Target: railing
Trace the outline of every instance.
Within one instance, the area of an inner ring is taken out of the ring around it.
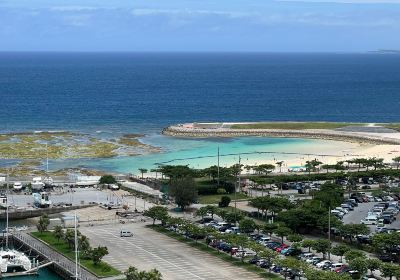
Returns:
[[[42,255],[50,261],[51,261],[57,266],[68,272],[71,276],[75,276],[75,263],[60,253],[57,252],[53,249],[44,243],[32,237],[26,233],[21,232],[13,233],[13,237],[28,246]],[[96,280],[99,278],[94,275],[82,267],[78,266],[78,280]]]

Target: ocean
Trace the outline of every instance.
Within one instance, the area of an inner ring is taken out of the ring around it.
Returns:
[[[157,133],[164,127],[174,123],[198,121],[256,121],[271,120],[375,122],[400,122],[400,94],[400,55],[368,53],[364,54],[332,54],[228,53],[0,53],[0,94],[2,106],[0,112],[0,131],[68,130]]]
[[[207,156],[215,154],[219,147],[222,154],[243,153],[242,160],[281,159],[280,151],[297,151],[299,146],[312,151],[316,140],[244,137],[239,139],[176,139],[160,135],[160,131],[169,124],[197,121],[335,121],[362,122],[400,122],[400,55],[371,53],[357,54],[220,53],[0,53],[0,133],[20,131],[55,130],[68,130],[95,134],[100,132],[108,134],[139,133],[147,134],[141,141],[162,147],[164,153],[107,159],[51,161],[51,169],[79,165],[120,172],[135,172],[140,167],[152,168],[156,163],[189,164],[193,167],[216,164],[216,159]],[[222,157],[222,165],[239,160],[237,155]],[[39,279],[58,279],[44,269]],[[181,160],[195,156],[197,160]]]

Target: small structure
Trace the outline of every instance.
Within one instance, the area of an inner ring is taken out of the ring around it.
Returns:
[[[49,198],[49,193],[47,192],[42,192],[38,193],[33,193],[34,202],[34,206],[40,208],[46,208],[50,207],[52,203],[50,199]]]
[[[101,176],[86,176],[74,174],[75,175],[70,175],[70,180],[73,181],[76,186],[94,186],[98,184],[100,184],[99,183]]]
[[[57,226],[62,226],[63,224],[61,219],[59,218],[52,218],[48,220],[50,221],[49,222],[48,229],[52,230],[53,229]]]
[[[74,228],[75,226],[75,216],[63,216],[61,219],[62,223],[65,228]],[[77,221],[79,222],[79,217],[77,217]]]

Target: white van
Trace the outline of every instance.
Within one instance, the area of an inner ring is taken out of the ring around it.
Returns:
[[[121,230],[120,233],[120,237],[132,237],[133,235],[133,233],[131,231],[127,230]]]
[[[330,271],[335,271],[343,266],[343,263],[333,263],[330,268],[332,270]]]
[[[361,224],[370,225],[376,225],[378,223],[378,219],[377,216],[369,216],[365,218],[366,219],[361,220]]]

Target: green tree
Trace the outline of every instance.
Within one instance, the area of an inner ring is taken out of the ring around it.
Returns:
[[[223,196],[222,195],[221,200],[219,203],[219,207],[223,208],[228,207],[231,201],[231,198],[228,196]]]
[[[207,212],[210,216],[211,214],[211,218],[214,219],[214,215],[218,212],[219,208],[213,205],[208,205],[206,206],[205,206],[207,210]]]
[[[338,244],[331,249],[331,253],[335,255],[340,257],[340,261],[341,263],[344,255],[344,254],[350,250],[350,247],[347,246],[342,244]]]
[[[80,251],[81,252],[83,256],[89,256],[91,252],[91,247],[89,242],[89,238],[88,238],[84,235],[80,235],[78,241],[78,251]]]
[[[310,252],[312,247],[313,247],[316,242],[315,240],[310,239],[306,239],[302,241],[302,246],[306,248],[308,248],[308,252]]]
[[[39,232],[42,233],[46,231],[47,231],[48,226],[50,223],[50,222],[49,218],[47,214],[45,214],[41,216],[36,226]]]
[[[278,255],[278,253],[277,252],[272,250],[268,248],[267,248],[259,253],[260,258],[261,258],[265,259],[268,263],[272,263],[276,258]],[[271,270],[271,266],[268,267],[270,273]]]
[[[101,176],[99,183],[102,184],[116,184],[117,182],[114,176],[110,175],[105,175]]]
[[[144,174],[148,172],[148,170],[144,168],[140,168],[138,169],[141,173],[141,178],[143,179],[144,178]]]
[[[108,248],[106,247],[98,246],[97,248],[93,248],[90,253],[91,260],[92,260],[94,265],[98,265],[101,261],[102,258],[108,254]]]
[[[323,258],[325,258],[326,253],[330,251],[331,247],[331,243],[329,240],[325,239],[319,239],[317,240],[316,240],[312,247],[315,251],[323,254]]]
[[[288,234],[287,239],[290,241],[296,243],[303,241],[304,237],[305,236],[298,234],[294,233],[289,235]]]
[[[278,224],[276,223],[266,223],[268,224],[264,224],[262,228],[263,232],[269,234],[271,236],[274,231],[278,228]]]
[[[305,275],[307,280],[352,280],[351,276],[348,274],[337,273],[332,271],[323,271],[317,270],[310,268],[309,268],[305,270]]]
[[[154,225],[156,220],[160,220],[161,221],[165,220],[168,216],[168,210],[166,207],[160,206],[153,206],[144,212],[144,215],[151,218],[153,221],[153,225]]]
[[[226,236],[226,240],[230,243],[242,250],[243,250],[243,252],[240,257],[242,262],[244,261],[244,248],[246,248],[249,243],[249,238],[243,235],[231,234],[229,234]]]
[[[174,179],[171,184],[169,191],[170,191],[170,195],[175,198],[175,203],[183,210],[188,206],[195,202],[197,198],[198,194],[197,193],[197,188],[193,178],[189,177],[182,177],[184,178]]]
[[[363,257],[358,257],[349,261],[349,265],[351,269],[356,270],[362,275],[366,273],[368,268],[367,264],[367,260]]]
[[[154,269],[151,270],[147,272],[145,271],[139,271],[137,268],[130,266],[127,271],[124,273],[126,277],[126,280],[162,280],[162,276],[160,272],[158,270]]]
[[[372,258],[368,258],[370,259],[366,259],[367,264],[367,268],[370,270],[371,274],[372,276],[375,270],[379,270],[381,266],[382,262],[378,259]]]
[[[350,262],[350,261],[355,259],[358,258],[365,258],[366,256],[366,255],[363,251],[355,250],[350,250],[348,251],[344,254],[344,255],[347,261]]]
[[[241,220],[239,224],[239,229],[240,227],[241,232],[248,233],[252,233],[257,227],[256,222],[255,224],[254,220],[245,218],[246,219]]]
[[[285,258],[280,258],[275,260],[276,263],[281,266],[286,270],[290,269],[292,270],[299,271],[303,270],[306,266],[307,265],[303,262],[295,258],[291,257],[287,257]],[[284,276],[285,279],[287,279],[287,273],[285,273]]]
[[[353,242],[353,238],[358,235],[365,235],[370,233],[370,230],[368,226],[364,224],[344,224],[339,227],[339,231],[340,230],[342,236],[349,239],[351,244]]]
[[[67,229],[65,233],[64,238],[67,243],[69,247],[69,248],[73,248],[75,243],[75,231],[72,229]],[[79,236],[80,234],[78,230],[79,235],[78,233],[77,235]]]
[[[321,202],[322,206],[326,209],[330,208],[333,209],[338,206],[343,202],[344,196],[344,191],[342,187],[338,185],[330,183],[326,183],[321,186],[320,190],[315,193],[314,199]]]
[[[58,243],[64,236],[63,228],[59,225],[58,225],[56,226],[55,227],[53,233],[54,237],[57,239]]]
[[[390,280],[392,280],[393,276],[400,276],[400,267],[397,265],[390,263],[382,263],[380,267],[380,271],[381,271],[383,277],[389,277]]]
[[[202,207],[196,210],[196,216],[200,216],[203,220],[205,215],[206,216],[208,213],[207,207],[205,206]]]
[[[397,247],[400,243],[400,233],[396,232],[392,233],[385,233],[375,234],[372,239],[372,244],[375,250],[376,251],[380,253],[387,251],[387,252],[391,253],[396,251]]]
[[[275,163],[279,168],[279,172],[282,173],[282,166],[284,162],[285,161],[279,161]]]
[[[281,243],[285,242],[284,241],[284,237],[288,236],[288,235],[292,234],[292,230],[289,228],[285,226],[280,226],[274,230],[274,234],[275,234],[279,237],[281,238]]]
[[[396,169],[399,169],[400,163],[400,156],[398,156],[392,159],[394,162],[396,166]]]

